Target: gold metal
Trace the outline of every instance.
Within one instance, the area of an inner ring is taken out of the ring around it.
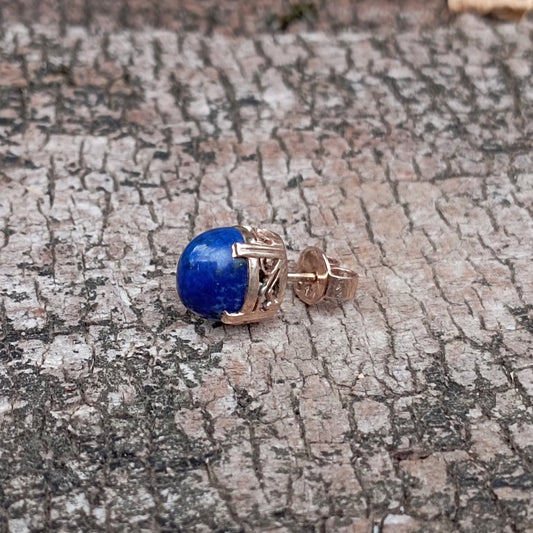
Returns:
[[[221,319],[224,323],[233,325],[259,321],[269,318],[275,315],[281,305],[288,281],[294,283],[295,295],[308,305],[313,305],[325,299],[334,299],[340,301],[354,299],[358,283],[358,274],[348,269],[341,267],[339,262],[326,256],[326,254],[316,247],[308,247],[300,255],[295,272],[288,272],[288,264],[285,245],[279,235],[267,230],[242,226],[237,226],[244,239],[244,243],[234,243],[233,248],[233,256],[248,259],[248,287],[242,309],[236,313],[224,312]]]
[[[317,277],[318,276],[314,273],[301,273],[295,272],[293,273],[289,272],[288,275],[288,281],[291,282],[312,282],[316,281]]]
[[[340,267],[338,261],[327,257],[325,253],[315,247],[308,247],[302,252],[298,261],[296,274],[305,278],[297,279],[294,289],[297,296],[305,303],[309,305],[314,305],[325,299],[332,299],[343,301],[354,299],[358,283],[358,274],[348,269]],[[306,280],[308,272],[312,273],[314,279]]]
[[[274,316],[280,307],[285,293],[288,277],[288,265],[285,246],[280,236],[273,232],[263,229],[240,226],[236,226],[244,238],[245,243],[235,243],[233,247],[233,256],[248,259],[248,288],[242,309],[236,313],[230,313],[224,312],[221,318],[222,322],[233,325],[260,321]]]

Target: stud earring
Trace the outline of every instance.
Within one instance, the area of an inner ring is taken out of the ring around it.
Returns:
[[[349,300],[354,298],[358,282],[358,274],[340,266],[338,261],[330,259],[317,247],[308,247],[300,255],[295,272],[289,272],[285,245],[277,233],[264,229],[240,226],[211,229],[199,235],[190,242],[181,255],[177,268],[177,288],[180,299],[189,310],[205,318],[218,319],[227,324],[235,325],[258,321],[272,317],[280,308],[288,282],[292,282],[297,296],[308,305],[316,304],[324,299]]]

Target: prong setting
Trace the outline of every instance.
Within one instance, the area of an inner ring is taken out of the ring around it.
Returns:
[[[242,309],[236,313],[223,313],[221,320],[225,323],[233,325],[260,321],[274,316],[280,307],[285,293],[288,277],[288,265],[285,246],[280,236],[272,231],[262,229],[241,226],[237,227],[244,237],[244,243],[234,243],[233,252],[234,257],[246,258],[248,262],[248,287]]]

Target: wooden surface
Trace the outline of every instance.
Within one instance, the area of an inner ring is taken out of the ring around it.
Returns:
[[[529,11],[533,10],[533,0],[448,0],[448,5],[451,11],[456,12],[471,11],[487,15],[488,14],[506,20],[519,20]]]
[[[444,2],[341,2],[317,4],[258,3],[162,2],[0,2],[0,531],[158,531],[402,533],[421,532],[533,532],[533,160],[532,21],[513,25],[465,15],[450,19]],[[262,226],[283,234],[292,261],[303,247],[316,244],[362,275],[355,302],[307,308],[289,293],[277,318],[251,327],[224,327],[189,315],[175,296],[174,266],[184,245],[201,230],[237,222]]]

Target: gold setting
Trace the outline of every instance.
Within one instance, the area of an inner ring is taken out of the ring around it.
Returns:
[[[233,256],[248,259],[248,286],[244,304],[238,313],[223,313],[221,319],[224,323],[234,325],[260,321],[274,316],[280,307],[289,281],[294,283],[295,294],[308,305],[313,305],[325,299],[334,299],[340,301],[354,299],[358,283],[358,274],[340,266],[339,262],[326,256],[321,250],[315,247],[308,247],[301,253],[295,272],[288,273],[288,264],[285,245],[278,234],[268,230],[243,226],[237,226],[244,239],[244,243],[234,243],[233,248]]]
[[[233,248],[233,256],[248,259],[248,286],[244,304],[241,310],[236,313],[230,313],[224,312],[221,319],[225,323],[234,325],[264,320],[275,315],[281,305],[285,293],[288,277],[288,266],[285,246],[281,237],[277,234],[268,230],[241,226],[236,226],[244,238],[245,243],[234,243]]]

